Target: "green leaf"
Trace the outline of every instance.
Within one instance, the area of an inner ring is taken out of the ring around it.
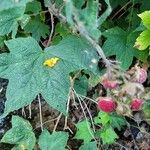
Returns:
[[[140,50],[145,50],[150,44],[150,30],[146,29],[148,30],[143,31],[136,40],[134,47],[138,48]]]
[[[31,18],[29,15],[25,14],[20,18],[19,23],[22,29],[25,29],[23,28],[27,25]]]
[[[150,19],[149,21],[150,15],[150,11],[146,11],[138,15],[142,20],[142,22],[147,29],[150,30]]]
[[[110,123],[111,121],[111,116],[107,113],[103,112],[99,112],[97,117],[94,118],[95,123],[98,124],[102,124],[104,126]]]
[[[41,41],[40,40],[41,37],[46,38],[46,36],[47,36],[49,32],[49,28],[45,23],[41,21],[39,16],[34,17],[36,18],[31,19],[28,23],[24,28],[25,31],[31,33],[32,33],[32,37],[36,39],[37,41]]]
[[[114,114],[111,114],[111,126],[114,128],[116,128],[120,131],[122,127],[122,126],[126,125],[126,120],[122,117],[116,114],[117,113],[112,113]]]
[[[83,143],[89,143],[93,138],[92,134],[93,135],[94,135],[93,132],[90,127],[90,123],[85,121],[81,121],[83,122],[78,122],[80,123],[76,124],[77,129],[78,129],[75,136],[74,135],[74,139],[81,139],[85,142]]]
[[[78,149],[81,150],[98,150],[96,142],[90,142],[88,143],[83,145]]]
[[[104,51],[107,57],[108,56],[116,55],[116,59],[120,62],[121,62],[121,67],[124,69],[128,69],[132,62],[134,55],[135,48],[133,48],[135,40],[137,36],[137,33],[129,33],[125,31],[118,27],[117,27],[110,29],[106,30],[103,34],[107,39],[104,44],[103,47]]]
[[[4,36],[0,36],[0,48],[3,48],[4,46],[5,37]]]
[[[2,36],[9,33],[14,30],[16,30],[16,26],[18,25],[17,20],[23,16],[25,9],[25,7],[15,7],[13,8],[9,8],[11,9],[4,10],[0,12],[0,35],[2,35]]]
[[[12,116],[12,128],[6,132],[2,139],[1,138],[1,142],[6,143],[13,144],[17,145],[13,148],[13,150],[18,149],[22,149],[22,147],[23,147],[28,150],[32,150],[34,148],[36,140],[35,136],[32,130],[32,127],[28,121],[24,120],[24,119],[17,116]]]
[[[23,7],[21,6],[25,7],[26,6],[26,2],[27,3],[32,0],[18,0],[20,1],[16,0],[0,0],[0,11],[5,10],[10,8],[19,7]]]
[[[35,0],[32,2],[27,3],[25,12],[29,12],[27,13],[31,12],[34,13],[38,13],[42,10],[41,5],[41,3]]]
[[[114,130],[110,127],[100,133],[100,138],[102,138],[103,144],[113,144],[118,137]]]
[[[67,145],[67,141],[69,136],[68,133],[64,132],[55,132],[51,134],[45,129],[41,134],[39,138],[39,146],[41,150],[57,150],[55,149],[60,150],[65,150],[65,146]]]
[[[3,78],[9,79],[9,83],[7,88],[6,97],[7,99],[5,105],[5,110],[4,114],[6,115],[10,112],[16,110],[29,104],[34,100],[39,93],[41,93],[43,97],[49,105],[65,114],[66,110],[66,104],[70,85],[69,80],[69,73],[76,70],[85,69],[95,72],[97,72],[97,63],[93,63],[92,59],[97,60],[98,63],[98,57],[95,49],[91,48],[93,47],[87,43],[84,39],[73,36],[71,36],[61,41],[58,45],[49,47],[43,51],[38,44],[34,39],[30,37],[26,38],[19,38],[7,41],[6,40],[6,44],[10,51],[10,53],[4,53],[0,55],[0,76]],[[59,59],[57,63],[52,67],[45,66],[44,62],[55,57]]]
[[[142,20],[143,25],[147,28],[147,29],[142,32],[136,40],[135,45],[136,48],[140,50],[144,50],[148,47],[150,46],[150,20],[149,22],[150,15],[150,11],[146,11],[138,15]]]
[[[86,76],[84,76],[86,75],[82,76],[76,79],[74,84],[74,88],[75,90],[78,94],[86,96],[88,88],[88,80]]]

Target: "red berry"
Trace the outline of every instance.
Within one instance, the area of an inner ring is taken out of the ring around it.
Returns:
[[[141,99],[135,98],[137,99],[133,99],[131,102],[131,108],[133,111],[137,111],[141,109],[143,102],[143,100]]]
[[[101,97],[98,101],[98,108],[103,111],[106,112],[112,112],[116,109],[116,105],[115,101],[111,98],[107,97]]]
[[[142,84],[143,83],[147,80],[147,71],[145,69],[141,68],[139,68],[137,74],[137,82]]]
[[[102,82],[102,86],[103,84],[104,88],[109,89],[115,89],[118,85],[117,81],[113,80],[104,79]]]

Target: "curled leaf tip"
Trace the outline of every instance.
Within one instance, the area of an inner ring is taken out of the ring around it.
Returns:
[[[55,57],[51,58],[50,58],[44,61],[43,65],[46,66],[50,67],[51,68],[55,66],[59,60],[59,58]]]

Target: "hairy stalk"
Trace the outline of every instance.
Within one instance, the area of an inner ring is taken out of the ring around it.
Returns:
[[[84,24],[83,26],[82,22],[80,22],[77,16],[77,14],[74,10],[75,13],[73,13],[75,22],[76,23],[75,26],[74,26],[77,31],[84,37],[90,42],[88,43],[91,43],[93,47],[97,50],[97,52],[99,55],[103,60],[105,64],[108,69],[111,68],[112,64],[106,57],[102,49],[96,41],[92,39],[88,33],[85,29]],[[49,10],[51,13],[61,20],[61,21],[66,23],[67,21],[66,17],[59,12],[60,11],[53,6],[55,5],[50,5]]]
[[[51,18],[51,30],[48,41],[46,45],[47,48],[49,46],[52,39],[52,37],[54,30],[54,19],[53,14],[49,11]]]

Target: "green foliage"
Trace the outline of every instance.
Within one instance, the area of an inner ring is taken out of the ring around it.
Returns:
[[[89,143],[82,145],[79,150],[98,150],[96,142],[89,142]]]
[[[0,36],[0,48],[4,47],[4,45],[5,37],[4,36]]]
[[[0,0],[0,11],[5,10],[10,8],[19,7],[23,7],[21,6],[25,7],[26,5],[30,0],[18,0],[20,1],[14,0]]]
[[[76,139],[81,139],[85,142],[83,143],[88,143],[93,139],[92,135],[94,135],[93,132],[90,127],[90,123],[86,121],[83,121],[78,123],[77,122],[76,126],[78,130],[77,131],[75,136],[73,137]]]
[[[106,56],[110,56],[115,55],[117,60],[120,62],[121,62],[121,67],[124,69],[128,69],[131,64],[133,60],[134,55],[135,57],[136,50],[137,49],[133,48],[134,43],[137,36],[137,33],[127,32],[118,27],[117,27],[110,29],[106,30],[103,34],[107,39],[104,44],[103,47],[103,48],[105,52]],[[143,56],[146,58],[147,58],[147,55]]]
[[[35,136],[32,130],[32,127],[29,122],[17,116],[12,116],[12,128],[6,132],[2,139],[1,138],[1,142],[6,143],[17,145],[11,150],[19,150],[25,148],[23,149],[32,150],[34,148],[36,140]]]
[[[149,22],[150,15],[150,11],[146,11],[141,14],[139,14],[139,16],[142,20],[143,25],[147,28],[139,35],[140,36],[136,39],[135,46],[135,47],[139,49],[140,50],[144,50],[150,46],[150,20]]]
[[[92,88],[100,82],[100,77],[106,70],[100,70],[103,66],[94,46],[100,45],[104,51],[106,56],[114,58],[121,63],[121,69],[126,70],[129,68],[135,58],[140,61],[147,62],[149,53],[150,39],[150,6],[148,0],[136,0],[132,1],[124,0],[105,0],[101,1],[95,0],[46,0],[42,1],[38,0],[0,0],[0,49],[2,50],[0,56],[0,77],[9,80],[6,93],[6,100],[4,113],[1,117],[5,116],[11,112],[19,109],[28,105],[40,94],[50,106],[66,115],[67,110],[66,107],[70,86],[69,78],[77,72],[82,72],[74,79],[74,88],[77,93],[86,96],[89,87]],[[118,137],[114,129],[120,130],[126,123],[125,119],[115,113],[108,113],[100,112],[94,119],[94,124],[97,131],[93,131],[90,121],[85,120],[76,124],[77,130],[74,139],[84,140],[79,150],[96,150],[98,145],[93,139],[97,139],[104,144],[113,144]],[[28,121],[16,116],[12,116],[12,127],[4,136],[1,141],[2,142],[16,145],[12,150],[16,150],[25,149],[30,150],[34,149],[36,141],[32,128]],[[56,149],[65,150],[69,135],[65,132],[55,132],[51,134],[45,129],[39,137],[39,148],[42,150]],[[143,111],[145,115],[145,119],[149,124],[150,112],[149,100],[145,100]],[[54,16],[54,20],[49,16],[52,12]],[[48,47],[45,46],[48,39],[50,39]],[[89,42],[94,44],[90,46]],[[53,29],[52,22],[55,28]],[[100,39],[102,33],[103,37]],[[81,35],[86,38],[82,38]],[[100,67],[98,69],[98,63]]]
[[[38,41],[40,41],[40,39],[41,37],[46,38],[49,33],[49,27],[43,22],[42,21],[40,18],[40,16],[36,16],[35,18],[32,18],[24,28],[24,30],[28,33],[32,33],[32,37]]]
[[[110,144],[114,143],[114,142],[118,137],[114,130],[112,130],[114,129],[110,127],[106,129],[105,130],[100,132],[100,138],[102,138],[103,144]]]
[[[116,114],[117,113],[108,114],[110,113],[100,112],[99,113],[97,117],[95,117],[94,122],[97,124],[101,125],[101,129],[99,130],[98,130],[96,135],[100,138],[102,139],[104,145],[105,144],[110,144],[114,143],[114,142],[118,137],[114,130],[114,128],[118,128],[116,129],[120,130],[122,126],[126,125],[126,123],[124,119]]]
[[[79,76],[75,81],[74,86],[75,91],[79,94],[86,96],[88,88],[88,80],[86,76],[85,75],[81,76],[83,75]]]
[[[97,63],[93,63],[92,59],[97,60],[97,55],[95,50],[83,39],[72,36],[65,39],[59,44],[48,48],[43,51],[38,44],[34,39],[30,37],[26,38],[19,38],[7,41],[6,44],[10,51],[10,53],[5,53],[0,55],[0,60],[1,64],[0,69],[0,73],[1,77],[9,79],[9,83],[6,94],[7,100],[5,104],[5,115],[12,111],[16,110],[29,104],[33,101],[40,92],[44,98],[48,103],[49,105],[65,114],[66,108],[66,103],[68,95],[70,83],[69,82],[69,73],[72,71],[82,69],[87,69],[93,72],[97,71]],[[57,64],[53,67],[49,67],[42,64],[47,60],[56,57],[60,59]]]
[[[23,15],[25,10],[25,7],[13,7],[15,8],[11,8],[6,10],[0,11],[0,35],[2,36],[11,32],[11,31],[14,32],[16,33],[13,35],[14,38],[17,31],[18,27],[18,23],[19,17],[20,19]]]
[[[30,12],[34,13],[38,13],[42,10],[41,5],[41,3],[37,1],[33,1],[29,3],[27,3],[26,7],[26,11],[24,11],[29,13]]]
[[[111,114],[111,126],[114,128],[118,128],[116,129],[121,130],[122,127],[126,125],[126,121],[123,117],[116,114],[117,113],[112,113],[114,114]]]
[[[54,149],[61,150],[65,150],[65,146],[67,145],[67,141],[69,136],[68,137],[68,133],[64,132],[55,132],[51,134],[45,129],[41,134],[39,138],[39,146],[41,150],[56,150]]]

